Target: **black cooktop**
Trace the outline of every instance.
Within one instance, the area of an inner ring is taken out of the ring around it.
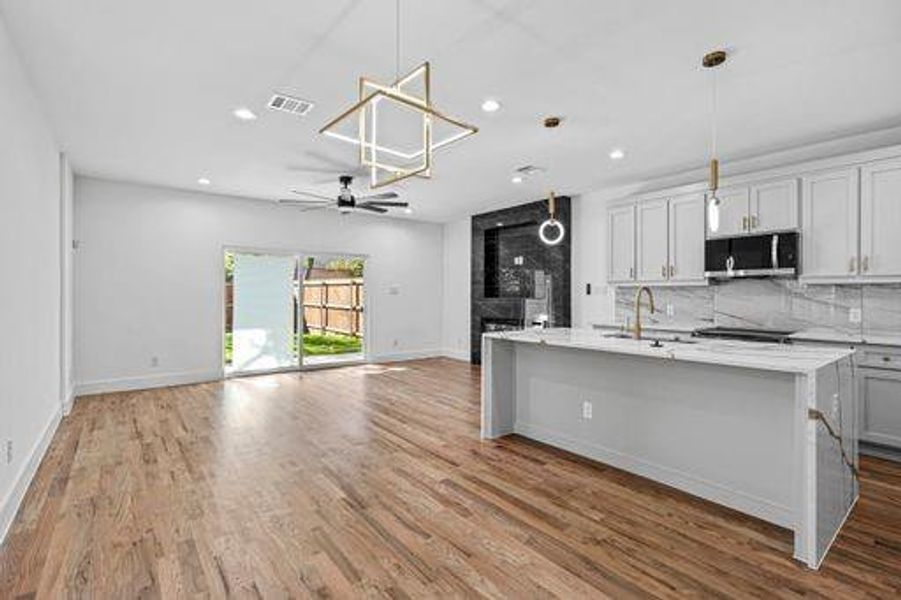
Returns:
[[[692,334],[696,337],[728,339],[777,343],[791,343],[791,335],[796,331],[784,330],[756,329],[748,328],[721,327],[712,327],[695,330]]]

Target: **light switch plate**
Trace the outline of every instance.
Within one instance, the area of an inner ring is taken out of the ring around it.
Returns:
[[[862,319],[862,313],[860,308],[850,308],[848,314],[849,318],[849,322],[853,324],[857,324],[861,323]]]
[[[666,314],[669,318],[674,316],[674,305],[671,303],[667,303],[666,306]]]

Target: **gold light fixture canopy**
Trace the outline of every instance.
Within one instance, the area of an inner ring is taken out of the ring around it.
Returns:
[[[476,133],[479,129],[441,113],[432,106],[430,87],[431,68],[427,61],[387,86],[364,77],[359,78],[359,101],[321,128],[319,133],[359,146],[360,163],[370,169],[370,188],[379,188],[413,176],[430,177],[434,151]]]

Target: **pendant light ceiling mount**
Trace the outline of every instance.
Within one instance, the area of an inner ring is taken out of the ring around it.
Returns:
[[[396,0],[395,80],[388,86],[360,76],[358,87],[359,101],[321,128],[320,133],[358,146],[360,164],[370,170],[370,188],[379,188],[415,176],[430,178],[434,151],[476,133],[476,127],[444,115],[433,107],[431,96],[431,68],[428,62],[423,63],[405,75],[401,76],[401,21],[400,0]]]
[[[727,53],[723,50],[718,50],[709,53],[704,56],[702,60],[702,65],[706,68],[711,68],[716,67],[724,63],[727,58]]]

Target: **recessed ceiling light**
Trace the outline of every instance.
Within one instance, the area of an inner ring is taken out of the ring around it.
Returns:
[[[413,214],[413,208],[409,207],[406,207],[404,210],[405,214]]]
[[[211,180],[205,177],[200,177],[197,181],[198,184],[206,186],[211,184]]]
[[[485,100],[484,100],[481,106],[482,110],[486,112],[496,112],[501,108],[501,104],[495,99],[490,98]]]
[[[618,148],[611,150],[609,154],[610,159],[614,160],[618,160],[623,158],[625,154],[623,150]]]
[[[252,111],[248,108],[244,107],[240,107],[233,111],[233,115],[240,120],[245,121],[251,121],[257,119],[257,115]]]
[[[511,182],[515,184],[519,184],[522,183],[523,179],[522,177],[517,175],[511,178]]]

